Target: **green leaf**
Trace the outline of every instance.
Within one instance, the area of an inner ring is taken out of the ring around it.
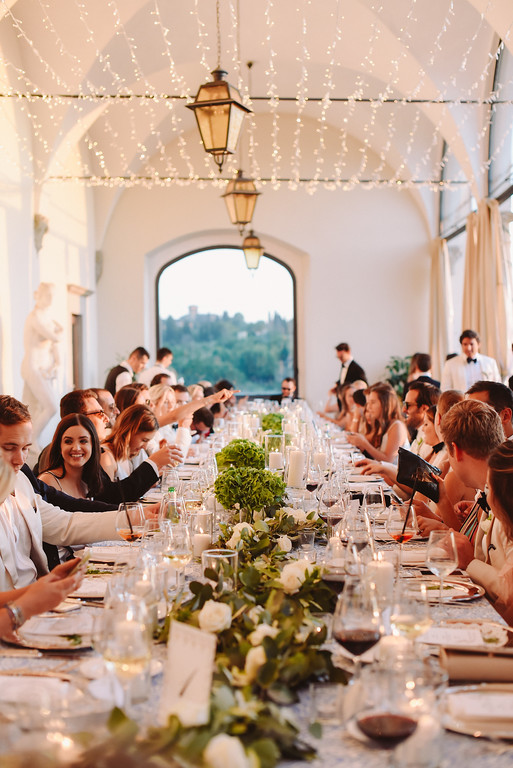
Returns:
[[[309,727],[309,731],[311,735],[318,739],[322,738],[322,735],[323,731],[321,723],[317,722],[310,723]]]
[[[270,659],[259,668],[257,675],[257,681],[261,686],[265,688],[271,684],[275,678],[277,674],[279,665],[277,659]]]
[[[254,752],[257,756],[259,763],[259,768],[274,768],[280,759],[280,752],[274,741],[270,739],[262,738],[252,742],[250,747],[249,752]]]
[[[267,696],[275,703],[282,706],[289,706],[296,702],[298,699],[297,695],[289,688],[281,683],[275,682],[267,688]]]

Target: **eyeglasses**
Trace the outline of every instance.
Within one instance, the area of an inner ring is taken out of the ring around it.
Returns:
[[[284,386],[281,387],[282,391],[291,391],[291,388],[289,387],[282,387]]]
[[[87,412],[82,415],[93,416],[98,415],[108,420],[107,414],[102,410],[96,410],[98,411],[91,412]]]
[[[403,410],[407,411],[412,407],[417,407],[417,403],[416,402],[410,403],[405,401],[403,404]]]

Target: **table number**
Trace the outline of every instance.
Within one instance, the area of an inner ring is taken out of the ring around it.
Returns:
[[[172,621],[169,635],[167,659],[165,663],[164,680],[159,711],[160,723],[165,725],[170,714],[177,714],[185,726],[208,724],[211,689],[217,640],[215,635],[177,621]]]

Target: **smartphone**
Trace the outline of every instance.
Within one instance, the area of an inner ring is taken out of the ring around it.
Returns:
[[[75,563],[73,567],[66,576],[66,578],[70,576],[75,574],[80,571],[81,572],[87,570],[87,565],[91,557],[91,553],[87,552],[84,556],[80,558],[76,558],[77,562]]]

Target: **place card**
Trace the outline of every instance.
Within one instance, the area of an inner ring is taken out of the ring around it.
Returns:
[[[419,638],[419,641],[424,644],[429,644],[453,647],[483,647],[483,637],[478,627],[470,627],[432,627]]]
[[[210,698],[217,641],[217,636],[177,621],[172,621],[169,634],[167,660],[165,664],[164,680],[159,710],[160,724],[165,725],[170,714],[177,714],[183,725],[188,726],[208,724],[209,718]]]

